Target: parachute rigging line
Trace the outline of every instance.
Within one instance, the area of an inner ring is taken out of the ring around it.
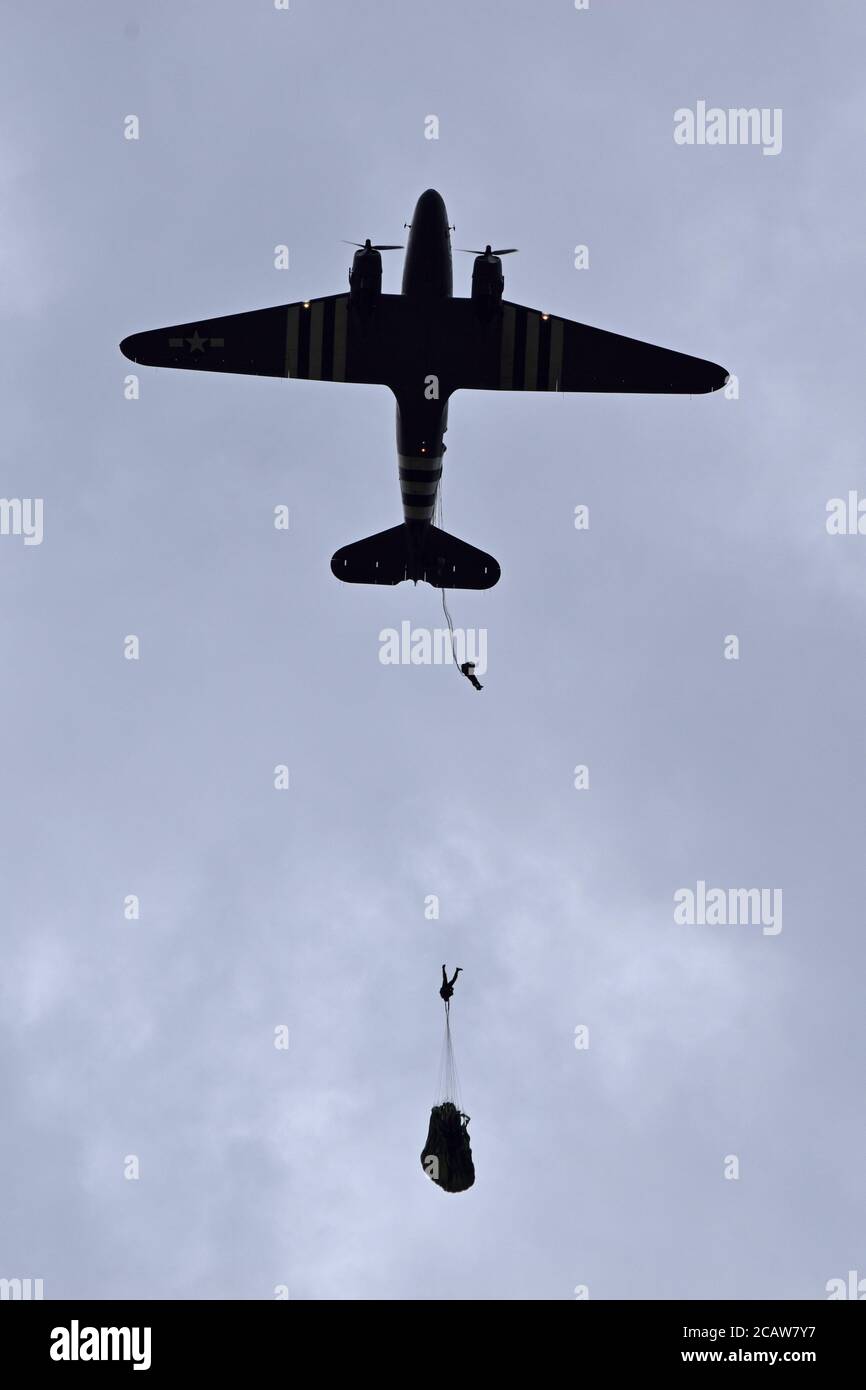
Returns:
[[[458,1111],[462,1111],[462,1100],[450,1026],[450,1014],[449,1001],[445,1001],[446,1026],[440,1062],[437,1095],[437,1104],[450,1101],[454,1103]]]
[[[456,667],[461,674],[463,673],[457,660],[454,644],[454,631],[452,618],[448,609],[445,597],[445,590],[443,586],[441,590],[442,606],[448,625],[450,637],[450,646],[453,660]]]

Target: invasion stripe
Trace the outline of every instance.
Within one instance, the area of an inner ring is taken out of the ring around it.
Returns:
[[[401,483],[407,482],[412,482],[425,483],[430,482],[436,484],[440,481],[442,474],[441,469],[435,472],[425,473],[414,470],[399,468],[399,479]]]
[[[542,316],[540,321],[538,357],[538,369],[537,390],[545,390],[549,388],[550,347],[551,343],[551,320]]]
[[[326,380],[332,380],[333,366],[334,338],[335,303],[334,298],[330,297],[323,301],[324,307],[321,364],[321,379]]]
[[[523,389],[524,382],[528,310],[522,308],[517,312],[515,326],[514,360],[513,389]]]
[[[309,311],[310,323],[310,338],[308,378],[313,379],[321,379],[324,301],[317,301],[312,304]]]
[[[434,508],[432,505],[426,507],[407,505],[404,504],[404,518],[410,520],[428,520],[432,517]]]
[[[300,311],[299,320],[297,376],[305,379],[309,378],[310,331],[311,319],[311,309],[302,307]]]
[[[297,376],[297,359],[299,324],[299,305],[290,305],[287,310],[285,356],[285,376],[292,377]]]
[[[420,495],[435,496],[438,486],[438,480],[420,482],[407,480],[401,475],[400,483],[401,487],[401,492],[404,496],[409,495]]]
[[[548,377],[548,390],[558,390],[562,376],[563,352],[563,332],[564,326],[563,319],[551,319],[551,330],[550,361]]]
[[[337,381],[344,381],[346,370],[348,324],[348,295],[337,298],[335,305],[333,363],[333,373],[332,380]]]
[[[428,465],[426,460],[417,461],[400,457],[399,466],[399,474],[415,474],[421,479],[441,474],[442,468],[442,458],[433,460]]]
[[[535,390],[537,385],[539,334],[540,315],[535,312],[528,312],[527,318],[524,380],[524,389]]]
[[[503,307],[501,327],[501,338],[500,389],[511,389],[513,380],[515,324],[515,307],[507,302]]]

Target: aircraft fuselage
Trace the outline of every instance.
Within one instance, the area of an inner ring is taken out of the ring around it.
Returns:
[[[447,399],[440,399],[439,381],[431,371],[412,384],[395,389],[397,400],[396,428],[399,475],[405,523],[408,531],[410,555],[421,559],[424,547],[424,537],[433,517],[445,450],[444,437],[447,427]],[[452,296],[453,281],[450,230],[444,201],[438,192],[429,188],[418,200],[409,229],[401,291],[417,308],[420,332],[424,336],[426,318],[432,320],[441,301]]]

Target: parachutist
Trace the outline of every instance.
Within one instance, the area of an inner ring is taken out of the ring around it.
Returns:
[[[475,662],[466,661],[460,667],[461,673],[471,682],[475,689],[481,691],[483,687],[474,674],[475,668]]]
[[[454,990],[453,988],[459,973],[461,973],[462,967],[457,967],[451,980],[448,981],[446,967],[443,963],[442,970],[442,985],[439,990],[440,995],[447,1005],[453,994]]]

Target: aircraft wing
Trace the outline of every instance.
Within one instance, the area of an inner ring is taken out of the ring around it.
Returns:
[[[375,314],[368,319],[349,309],[349,294],[338,294],[312,300],[169,326],[130,335],[119,345],[125,356],[142,365],[278,377],[387,384],[398,369],[406,324],[407,305],[400,295],[382,295]]]
[[[500,313],[483,322],[470,299],[454,299],[448,304],[451,315],[448,337],[454,346],[453,389],[526,390],[578,392],[703,393],[714,391],[725,384],[729,373],[715,363],[504,301]]]

